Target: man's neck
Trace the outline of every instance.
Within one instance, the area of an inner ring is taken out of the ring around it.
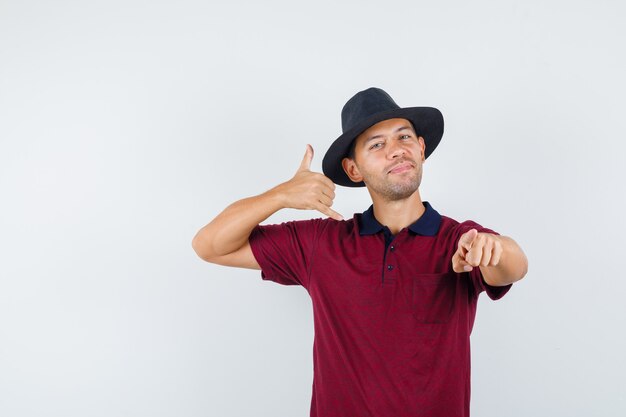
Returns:
[[[404,200],[388,201],[372,195],[373,203],[374,216],[379,223],[388,227],[392,234],[396,235],[399,231],[413,223],[421,217],[425,211],[425,206],[423,205],[418,189],[411,196]]]

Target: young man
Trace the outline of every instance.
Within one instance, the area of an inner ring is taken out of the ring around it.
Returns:
[[[314,150],[308,145],[303,161],[293,178],[257,196],[244,199],[230,205],[194,237],[193,248],[203,260],[221,265],[260,269],[262,278],[286,285],[303,285],[311,296],[314,313],[314,378],[310,416],[315,417],[469,417],[470,389],[470,338],[479,294],[483,291],[493,300],[501,298],[527,271],[527,258],[514,240],[469,220],[460,223],[437,212],[419,193],[423,163],[439,143],[443,133],[443,118],[439,110],[429,107],[400,108],[386,92],[376,87],[356,93],[342,109],[342,134],[329,148],[323,160],[323,174],[309,171]],[[346,220],[330,208],[335,196],[335,185],[367,187],[373,203],[366,211]],[[286,208],[314,209],[330,217],[263,225],[258,225],[279,209]]]

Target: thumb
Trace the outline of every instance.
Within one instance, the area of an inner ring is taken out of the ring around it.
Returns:
[[[307,146],[305,154],[303,159],[298,169],[298,171],[308,170],[310,169],[310,165],[313,157],[313,149],[311,145],[307,143]]]
[[[458,250],[457,250],[453,256],[452,259],[452,264],[454,272],[460,273],[464,272],[468,272],[472,270],[473,268],[464,258],[462,253]]]

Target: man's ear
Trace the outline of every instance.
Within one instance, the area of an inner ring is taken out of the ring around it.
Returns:
[[[356,164],[351,158],[344,157],[341,162],[343,168],[350,180],[356,183],[361,182],[363,178],[360,173]]]

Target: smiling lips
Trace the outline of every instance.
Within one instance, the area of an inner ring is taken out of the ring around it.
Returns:
[[[412,164],[408,163],[409,162],[405,162],[397,165],[387,173],[401,173],[406,171],[412,168]]]

